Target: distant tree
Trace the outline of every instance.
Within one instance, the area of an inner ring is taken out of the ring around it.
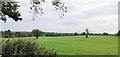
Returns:
[[[35,30],[32,30],[33,35],[36,37],[37,40],[38,38],[39,37],[41,33],[44,33],[38,29],[33,29]]]
[[[26,37],[32,37],[32,32],[28,32],[28,36]]]
[[[116,35],[120,37],[120,29]]]
[[[86,35],[86,33],[84,32],[82,32],[81,35]]]
[[[15,37],[15,33],[13,32],[11,32],[11,37],[14,38]]]
[[[78,33],[76,32],[75,31],[74,36],[78,36]]]
[[[103,32],[102,35],[109,35],[109,33]]]
[[[89,33],[89,35],[93,35],[93,33]]]
[[[4,34],[3,37],[8,38],[12,37],[11,36],[11,30],[5,30],[3,34]]]
[[[86,38],[88,38],[89,32],[87,28],[86,31]]]
[[[15,37],[21,37],[21,32],[16,32],[15,35]]]
[[[1,33],[2,39],[4,36],[4,32],[2,30]]]
[[[11,30],[9,28],[8,31],[9,39],[11,36]]]

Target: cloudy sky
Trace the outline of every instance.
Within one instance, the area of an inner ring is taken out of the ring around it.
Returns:
[[[33,15],[29,13],[30,11],[29,7],[31,6],[29,0],[21,0],[19,1],[21,6],[19,9],[21,13],[23,20],[21,21],[16,22],[11,19],[8,19],[7,23],[5,23],[2,21],[0,21],[1,25],[1,30],[5,30],[9,29],[13,31],[32,31],[32,29],[39,29],[46,32],[81,32],[85,31],[86,28],[88,28],[90,32],[103,32],[116,33],[118,30],[118,1],[120,0],[61,0],[64,1],[65,5],[66,6],[68,7],[68,12],[64,15],[66,16],[61,19],[59,14],[60,14],[59,12],[55,10],[55,8],[51,6],[51,0],[47,0],[47,3],[45,3],[42,5],[44,13],[42,16],[37,16],[35,20],[33,22],[32,17]]]

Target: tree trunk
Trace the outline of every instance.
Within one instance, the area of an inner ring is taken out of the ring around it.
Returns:
[[[36,36],[36,39],[38,39],[38,36]]]
[[[86,34],[86,38],[88,38],[88,34]]]

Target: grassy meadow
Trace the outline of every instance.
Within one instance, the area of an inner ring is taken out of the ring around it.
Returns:
[[[118,38],[113,36],[89,36],[89,38],[85,38],[85,36],[61,36],[59,37],[39,37],[39,39],[35,40],[38,44],[44,46],[48,48],[46,49],[51,49],[53,48],[58,51],[59,51],[59,55],[117,55],[118,53]],[[31,37],[34,38],[36,37]]]
[[[61,37],[41,37],[37,40],[36,40],[39,45],[46,46],[48,49],[53,48],[56,50],[58,50],[60,55],[117,55],[118,53],[118,41],[117,37],[109,36],[90,36],[89,38],[85,38],[85,36],[65,36]]]

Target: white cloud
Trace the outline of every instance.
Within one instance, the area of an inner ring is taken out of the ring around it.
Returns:
[[[38,28],[44,31],[48,31],[63,32],[81,32],[85,30],[85,28],[90,28],[88,29],[92,32],[102,32],[106,31],[112,33],[116,33],[118,29],[117,26],[118,28],[118,21],[117,14],[118,10],[117,5],[119,0],[96,0],[98,1],[94,0],[62,0],[65,1],[65,4],[68,8],[68,13],[66,13],[66,16],[62,19],[59,18],[59,14],[51,5],[49,0],[49,2],[44,4],[43,6],[44,10],[44,14],[40,17],[38,18],[34,21],[32,21],[32,16],[29,12],[30,1],[29,3],[28,1],[30,0],[20,0],[21,2],[21,7],[20,11],[22,12],[23,21],[19,22],[17,22],[17,23],[12,20],[8,20],[6,24],[2,23],[3,27],[3,30],[7,29],[16,30],[26,30],[30,31],[35,28]]]

